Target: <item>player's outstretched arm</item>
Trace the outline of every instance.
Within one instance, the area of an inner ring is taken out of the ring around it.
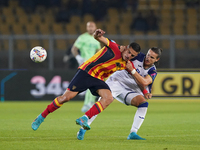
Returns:
[[[106,32],[101,29],[97,29],[94,33],[93,35],[95,39],[104,44],[104,45],[108,45],[108,40],[103,36],[105,33]]]

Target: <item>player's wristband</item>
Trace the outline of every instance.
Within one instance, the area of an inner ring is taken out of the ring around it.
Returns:
[[[133,75],[137,72],[136,71],[134,68],[131,72],[132,76]]]
[[[144,95],[145,94],[149,92],[145,89],[142,91]]]

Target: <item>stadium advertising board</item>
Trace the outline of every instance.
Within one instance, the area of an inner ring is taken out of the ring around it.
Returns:
[[[173,72],[169,73],[165,72],[159,72],[156,78],[152,88],[152,92],[153,96],[160,96],[177,97],[200,97],[200,72]]]
[[[76,71],[58,70],[60,71],[38,71],[16,70],[11,71],[1,71],[0,76],[1,85],[0,87],[1,101],[8,100],[23,100],[21,101],[30,100],[53,100],[57,96],[62,94],[67,88],[70,81],[73,77]],[[177,97],[182,96],[187,97],[200,97],[200,73],[185,72],[181,73],[177,72],[170,73],[164,72],[159,72],[156,78],[152,89],[152,93],[154,97],[165,97],[163,96],[172,97]],[[83,100],[83,95],[80,94],[73,99],[75,100]]]
[[[52,100],[57,96],[61,95],[66,89],[67,88],[70,81],[73,77],[75,73],[75,71],[25,71],[27,70],[22,71],[16,70],[18,71],[1,71],[0,75],[1,85],[0,92],[1,90],[1,101],[8,100],[23,100],[21,101],[28,100]],[[83,99],[83,95],[79,95],[73,99],[78,100]]]

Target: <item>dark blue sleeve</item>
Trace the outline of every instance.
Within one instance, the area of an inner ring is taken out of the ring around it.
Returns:
[[[146,55],[144,53],[140,52],[137,56],[130,60],[132,61],[137,60],[141,62],[143,61]]]
[[[148,72],[148,73],[152,79],[152,84],[153,82],[154,81],[156,76],[157,76],[157,72],[155,68],[153,66]]]
[[[152,79],[152,83],[148,85],[149,92],[151,93],[151,89],[154,81],[157,75],[157,71],[156,71],[155,67],[152,67],[148,72],[149,75]]]

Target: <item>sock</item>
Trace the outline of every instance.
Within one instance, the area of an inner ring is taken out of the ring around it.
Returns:
[[[98,115],[94,115],[94,116],[88,119],[88,125],[89,125],[94,121],[97,116]],[[101,97],[99,97],[98,101],[100,101]]]
[[[57,99],[58,98],[55,98],[52,103],[48,105],[46,109],[43,111],[41,115],[42,115],[45,119],[48,114],[53,112],[62,106],[64,104],[60,104]]]
[[[88,119],[88,125],[89,125],[94,121],[97,116],[98,115],[94,115],[92,118]]]
[[[90,105],[91,103],[94,104],[95,102],[96,96],[92,95],[90,91],[91,90],[87,90],[85,95],[84,104],[85,105]]]
[[[93,116],[98,114],[104,110],[100,102],[99,101],[97,102],[84,114],[87,115],[89,119],[93,117]]]
[[[144,102],[146,103],[143,103],[139,105],[134,117],[134,120],[132,125],[131,132],[136,132],[136,134],[138,130],[141,126],[143,122],[144,121],[148,106],[148,102]]]

